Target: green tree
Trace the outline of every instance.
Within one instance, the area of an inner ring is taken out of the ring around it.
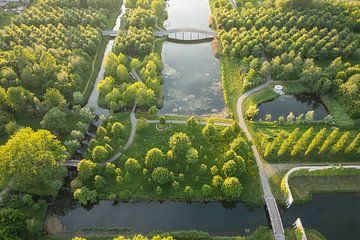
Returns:
[[[279,150],[278,151],[278,156],[280,156],[284,154],[295,142],[297,138],[297,136],[299,132],[299,128],[296,128],[281,145]]]
[[[345,153],[349,153],[352,152],[357,145],[360,139],[360,133],[357,134],[357,135],[353,140],[348,146],[345,150]]]
[[[86,187],[84,186],[80,188],[75,190],[73,194],[74,198],[75,199],[79,200],[79,201],[82,205],[86,205],[94,203],[97,201],[97,194],[96,190],[90,190]]]
[[[56,137],[46,130],[39,130],[35,132],[30,128],[23,128],[13,135],[6,144],[0,147],[0,185],[16,191],[26,192],[39,195],[51,195],[55,196],[62,185],[63,179],[66,173],[66,169],[64,166],[67,156],[65,147],[61,145],[60,141],[56,140]]]
[[[238,198],[241,195],[243,187],[238,178],[234,177],[229,177],[225,179],[222,186],[222,190],[226,197],[232,199]]]
[[[46,113],[41,122],[41,127],[51,131],[62,133],[65,133],[67,130],[67,114],[57,107],[53,107],[48,113]]]
[[[185,133],[179,132],[171,136],[169,140],[169,146],[170,148],[173,152],[175,157],[180,158],[185,157],[191,147],[191,143],[189,138]]]
[[[95,176],[97,172],[96,163],[93,162],[89,160],[84,160],[81,160],[77,167],[79,179],[82,181],[87,181]]]
[[[305,132],[299,140],[294,146],[292,149],[291,154],[291,156],[293,156],[297,155],[300,151],[304,150],[305,147],[309,139],[310,138],[313,131],[313,128],[311,127]]]
[[[324,137],[326,132],[326,128],[322,128],[315,136],[307,148],[305,152],[305,155],[308,155],[315,147],[319,145],[321,141]]]
[[[339,129],[337,128],[335,128],[329,135],[324,142],[321,147],[318,153],[320,154],[324,152],[325,152],[335,139],[337,136],[339,132]]]
[[[129,172],[130,173],[134,173],[132,174],[138,173],[141,169],[141,167],[139,163],[136,159],[132,158],[128,158],[128,159],[125,163],[125,170]]]
[[[27,231],[26,226],[26,221],[24,215],[18,210],[13,209],[9,208],[4,208],[0,210],[0,235],[1,239],[8,240],[20,240],[25,238],[25,235]]]
[[[344,148],[345,145],[347,141],[350,136],[350,132],[348,131],[346,132],[345,132],[333,146],[331,150],[331,153],[337,153],[343,148]]]
[[[151,148],[147,153],[145,159],[145,164],[147,168],[152,169],[156,168],[157,167],[163,167],[165,164],[165,157],[163,152],[158,148]]]
[[[106,160],[107,160],[109,154],[108,150],[103,146],[99,145],[97,146],[91,151],[91,155],[94,160],[98,162],[102,162]]]
[[[123,124],[119,122],[115,122],[112,124],[111,131],[114,137],[119,138],[123,138],[125,134],[125,128]]]
[[[153,181],[158,184],[163,185],[172,181],[172,178],[170,172],[167,168],[163,167],[156,167],[153,171],[151,175]]]
[[[45,94],[44,95],[44,99],[43,103],[47,109],[51,109],[55,107],[57,107],[63,109],[66,105],[66,101],[64,97],[60,92],[58,89],[50,88],[48,89],[47,89]]]

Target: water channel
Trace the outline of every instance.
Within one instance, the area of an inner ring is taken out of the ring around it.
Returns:
[[[165,42],[163,46],[162,55],[165,68],[163,72],[164,78],[164,106],[158,113],[163,114],[192,115],[207,115],[226,116],[221,84],[221,71],[219,61],[214,56],[210,42],[193,44],[185,44],[169,42]],[[208,0],[171,0],[167,2],[167,9],[169,18],[166,22],[166,29],[191,28],[211,31],[208,25],[208,18],[211,14]]]

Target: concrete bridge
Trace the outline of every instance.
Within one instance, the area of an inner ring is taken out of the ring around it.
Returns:
[[[154,32],[154,36],[157,37],[165,37],[170,41],[194,42],[195,41],[210,41],[217,36],[217,33],[215,32],[198,29],[192,28],[180,28],[182,29],[177,29],[159,30]],[[117,31],[109,30],[104,30],[106,31],[102,31],[102,35],[105,36],[116,37],[117,33]]]

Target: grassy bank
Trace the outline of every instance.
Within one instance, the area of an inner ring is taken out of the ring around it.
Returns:
[[[224,100],[227,107],[229,113],[232,118],[237,118],[237,100],[243,92],[243,84],[240,69],[239,61],[233,60],[225,56],[221,56],[220,59],[221,69],[221,73],[222,85],[224,96]]]
[[[354,126],[355,125],[355,121],[347,114],[345,110],[332,96],[328,95],[322,95],[322,99],[324,103],[329,111],[334,120],[338,126],[346,128],[350,128]]]
[[[273,240],[273,234],[271,229],[267,227],[261,226],[256,229],[256,231],[248,236],[212,236],[206,232],[193,230],[191,231],[184,231],[170,232],[166,233],[156,232],[148,234],[148,237],[151,237],[155,235],[166,236],[173,236],[177,240]],[[99,232],[99,233],[91,235],[92,234],[77,233],[73,235],[78,236],[84,236],[88,240],[111,240],[119,235],[131,238],[131,235],[128,235],[120,231],[117,236],[116,233],[108,234]],[[325,238],[322,234],[315,230],[310,229],[306,229],[307,239],[310,240],[325,240]],[[287,240],[297,240],[295,235],[295,231],[288,227],[285,231],[285,235]],[[47,237],[42,240],[71,240],[71,237]]]
[[[319,171],[314,172],[304,171],[295,172],[289,178],[289,184],[294,200],[294,204],[302,204],[312,199],[313,194],[336,193],[347,193],[360,192],[360,187],[358,183],[360,182],[360,170],[345,169],[340,172],[340,170],[330,170],[335,172],[331,175],[319,172]],[[270,184],[274,195],[280,205],[285,205],[285,194],[280,190],[281,181],[286,173],[291,167],[287,169],[283,168],[282,170],[277,169],[270,179]]]

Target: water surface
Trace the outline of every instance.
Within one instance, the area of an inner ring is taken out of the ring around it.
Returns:
[[[310,228],[318,230],[325,236],[327,240],[360,240],[360,193],[338,193],[336,194],[328,194],[314,195],[312,200],[303,205],[293,205],[282,214],[283,222],[286,226],[291,226],[299,216],[305,228]]]
[[[162,53],[162,58],[165,66],[163,71],[164,79],[164,106],[158,113],[163,114],[194,115],[210,115],[225,116],[225,104],[224,106],[221,84],[221,71],[218,59],[215,58],[212,51],[210,42],[194,44],[183,44],[166,42],[163,46]],[[211,14],[209,4],[207,0],[170,0],[167,7],[169,18],[166,24],[166,29],[183,28],[193,28],[211,31],[208,25],[208,18]]]
[[[316,94],[302,93],[304,94],[286,95],[282,95],[270,101],[259,104],[258,107],[259,111],[257,115],[253,120],[265,119],[266,114],[271,114],[273,120],[277,120],[280,116],[284,116],[286,118],[292,111],[295,117],[301,114],[305,114],[309,111],[314,111],[314,120],[321,120],[327,116],[328,112],[320,97]]]
[[[64,211],[59,211],[58,218],[67,231],[77,231],[92,227],[100,228],[121,227],[129,228],[138,233],[146,233],[157,230],[165,231],[192,230],[206,231],[214,235],[243,235],[252,232],[260,225],[268,225],[264,208],[257,208],[253,209],[245,207],[242,203],[237,203],[225,204],[218,202],[210,202],[205,204],[198,202],[191,203],[177,202],[167,202],[163,203],[155,202],[125,203],[119,203],[116,205],[109,201],[102,201],[89,210],[83,208],[79,206],[73,209]]]

